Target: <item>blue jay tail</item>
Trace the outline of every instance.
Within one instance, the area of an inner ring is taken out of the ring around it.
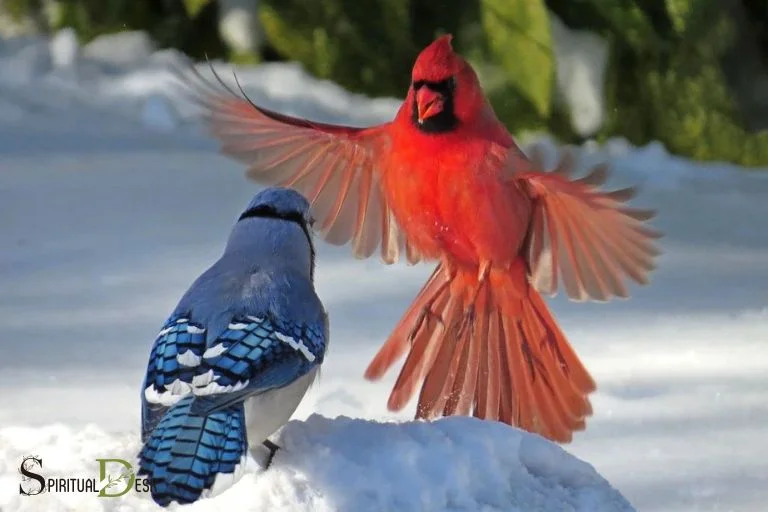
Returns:
[[[194,414],[192,407],[195,397],[187,396],[174,405],[155,428],[139,454],[139,475],[146,475],[150,482],[152,496],[155,502],[164,507],[175,501],[181,504],[192,503],[213,489],[218,474],[225,474],[233,483],[243,469],[248,448],[243,403],[232,405],[203,416]]]

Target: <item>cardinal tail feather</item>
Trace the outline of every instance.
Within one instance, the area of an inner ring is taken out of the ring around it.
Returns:
[[[572,432],[585,429],[585,419],[593,413],[588,395],[596,389],[594,381],[562,332],[541,296],[525,279],[524,275],[513,272],[500,272],[491,276],[494,310],[490,313],[494,327],[487,338],[477,341],[488,345],[489,358],[495,358],[498,349],[497,378],[491,373],[479,375],[476,396],[480,397],[484,388],[493,389],[500,382],[500,403],[497,413],[491,408],[475,409],[475,416],[498,420],[541,435],[557,442],[571,442]]]
[[[476,275],[461,273],[451,275],[440,265],[426,284],[369,366],[365,377],[376,380],[403,355],[408,354],[387,403],[390,410],[402,410],[420,387],[416,417],[423,418],[459,414],[500,421],[534,432],[559,442],[570,442],[573,432],[585,428],[585,419],[593,412],[587,395],[595,390],[595,383],[559,328],[540,295],[528,284],[523,273],[493,270],[484,285],[478,287]]]

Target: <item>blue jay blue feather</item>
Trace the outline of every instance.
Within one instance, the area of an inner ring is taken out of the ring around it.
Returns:
[[[173,386],[175,381],[190,385],[197,370],[195,367],[199,362],[206,347],[205,329],[200,325],[189,321],[189,314],[178,314],[170,317],[159,333],[151,352],[143,389],[151,385],[162,392],[166,392]],[[147,434],[152,431],[166,409],[162,404],[152,403],[142,400],[142,441],[146,441]]]
[[[242,458],[247,449],[245,418],[242,405],[234,405],[205,416],[195,415],[190,411],[196,397],[188,395],[180,400],[162,419],[140,454],[139,474],[151,475],[152,495],[156,502],[162,506],[167,506],[173,501],[189,504],[199,498],[202,489],[208,489],[213,486],[216,475],[220,473],[233,473],[242,462]]]
[[[139,473],[149,477],[153,499],[164,506],[173,502],[188,503],[220,491],[217,477],[223,475],[233,482],[244,465],[249,448],[260,445],[289,419],[323,363],[328,341],[328,319],[313,286],[314,252],[308,227],[312,221],[308,203],[300,194],[289,189],[269,188],[257,194],[235,224],[222,256],[192,284],[161,328],[151,349],[141,395],[143,447],[139,454]]]

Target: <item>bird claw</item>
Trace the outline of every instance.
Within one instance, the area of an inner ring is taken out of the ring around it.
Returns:
[[[262,444],[269,450],[269,454],[267,459],[264,465],[265,470],[269,468],[276,453],[280,448],[279,446],[269,440],[265,440]]]
[[[458,332],[459,337],[465,332],[470,333],[473,331],[476,317],[474,304],[470,304],[465,310]]]
[[[414,324],[413,328],[410,332],[408,338],[409,343],[413,343],[416,336],[426,321],[427,325],[430,319],[435,321],[444,328],[445,326],[441,316],[433,311],[430,304],[425,306],[420,312]]]

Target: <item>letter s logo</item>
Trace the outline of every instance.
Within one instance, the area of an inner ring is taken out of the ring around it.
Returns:
[[[45,479],[39,474],[34,472],[35,466],[42,470],[42,459],[35,456],[26,456],[20,465],[19,470],[22,475],[22,484],[19,485],[19,494],[27,496],[32,496],[40,494],[45,491]],[[39,482],[39,485],[35,485],[29,482],[32,480]]]

